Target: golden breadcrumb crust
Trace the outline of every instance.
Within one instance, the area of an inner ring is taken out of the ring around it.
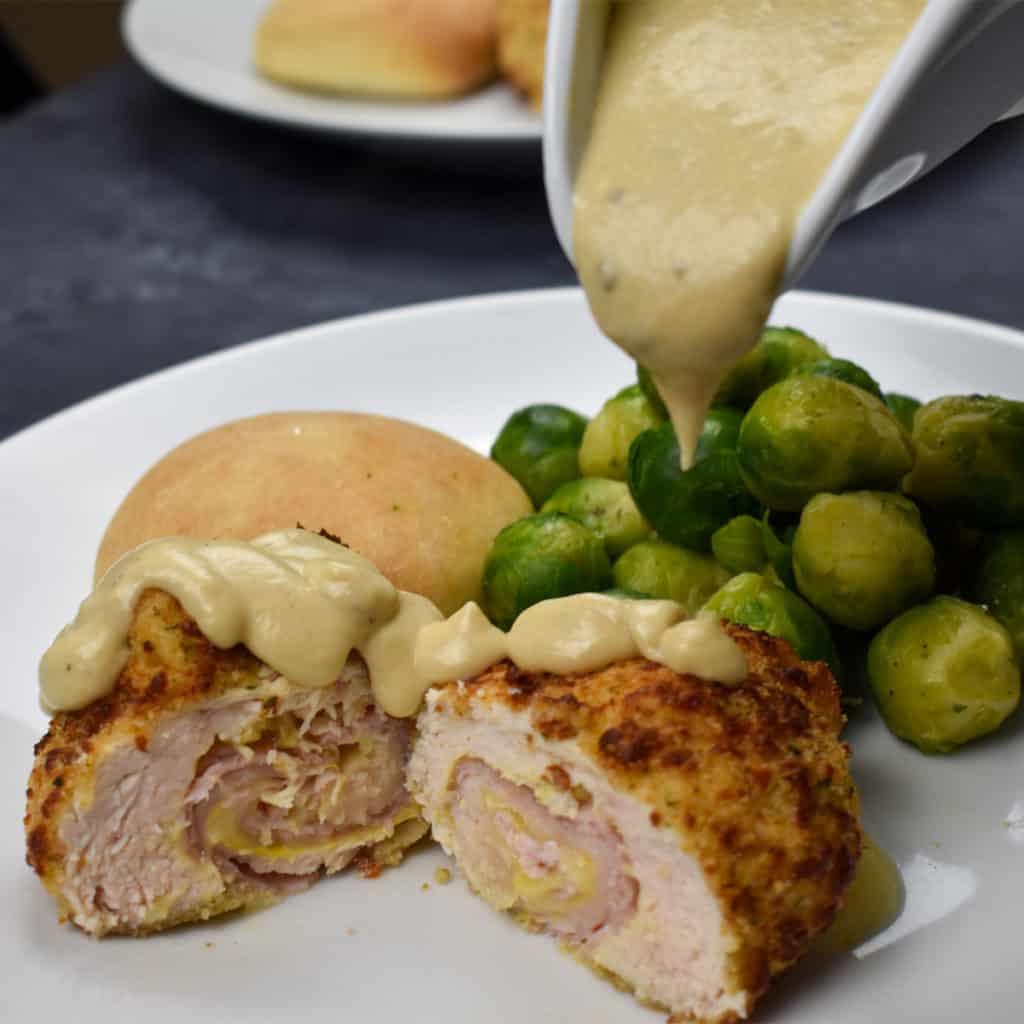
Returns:
[[[811,939],[831,923],[852,880],[862,846],[857,793],[849,771],[849,748],[837,738],[843,722],[837,685],[825,664],[802,662],[783,640],[727,623],[723,624],[748,658],[749,675],[739,686],[729,686],[678,673],[640,657],[598,671],[564,676],[523,671],[504,660],[468,683],[447,685],[438,705],[464,715],[474,703],[502,703],[517,711],[528,710],[535,731],[548,740],[572,740],[601,767],[612,785],[649,805],[652,825],[677,830],[683,850],[698,861],[738,944],[729,964],[730,979],[753,1000],[767,988],[771,978],[804,954]]]
[[[531,106],[539,110],[542,103],[547,29],[549,13],[549,0],[498,0],[497,16],[498,36],[498,63],[503,75],[526,96]]]
[[[157,722],[233,691],[261,686],[266,678],[264,664],[241,645],[225,651],[211,644],[175,598],[162,591],[146,590],[137,603],[128,639],[130,656],[111,694],[77,711],[56,713],[47,732],[35,746],[35,759],[27,790],[27,811],[24,819],[28,863],[60,903],[64,876],[65,849],[59,834],[59,825],[70,800],[88,804],[98,766],[108,753],[128,742],[145,751]],[[417,814],[399,824],[394,835],[358,855],[356,862],[365,875],[378,875],[381,867],[399,862],[405,848],[423,835],[428,827]],[[204,909],[203,918],[241,907],[254,908],[274,902],[276,897],[253,886],[251,891],[226,893],[222,904]],[[264,701],[263,717],[276,715],[276,697]],[[180,922],[170,919],[157,922],[149,930],[166,928]]]

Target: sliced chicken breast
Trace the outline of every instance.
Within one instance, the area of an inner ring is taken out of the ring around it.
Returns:
[[[298,688],[240,646],[222,651],[208,641],[171,595],[148,589],[137,604],[129,638],[130,657],[111,694],[78,711],[58,713],[36,748],[25,820],[29,864],[37,872],[67,918],[95,936],[110,933],[143,934],[233,910],[268,905],[355,861],[367,875],[401,859],[404,849],[427,830],[403,783],[413,728],[410,720],[391,719],[375,706],[363,659],[353,653],[336,683],[320,689]]]
[[[728,624],[725,628],[745,654],[750,673],[739,685],[718,684],[636,657],[597,671],[564,676],[524,671],[505,660],[469,682],[453,682],[429,691],[409,767],[409,785],[438,838],[477,893],[530,928],[556,936],[581,960],[679,1020],[730,1022],[745,1018],[773,977],[795,961],[835,917],[854,872],[862,845],[857,796],[848,768],[848,749],[837,739],[842,722],[837,686],[823,663],[802,663],[783,641]]]

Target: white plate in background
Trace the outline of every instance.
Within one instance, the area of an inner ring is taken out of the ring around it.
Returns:
[[[438,101],[405,102],[326,96],[286,88],[258,75],[251,61],[255,29],[270,0],[131,0],[122,19],[122,31],[128,49],[147,70],[167,85],[198,100],[234,112],[302,128],[332,133],[355,133],[422,139],[456,139],[470,141],[506,141],[540,139],[541,120],[510,86],[500,81],[462,98]]]
[[[533,401],[559,402],[588,413],[632,378],[632,365],[596,332],[578,290],[562,289],[445,302],[325,324],[213,355],[137,381],[63,412],[0,443],[0,620],[4,628],[4,684],[0,692],[0,948],[4,1020],[145,1021],[149,1024],[328,1022],[491,1024],[528,1020],[540,1024],[654,1024],[663,1020],[574,963],[543,937],[528,935],[472,897],[460,881],[438,888],[432,874],[444,855],[429,849],[372,882],[347,873],[269,910],[140,940],[93,940],[57,922],[54,905],[24,863],[21,818],[32,744],[46,725],[35,701],[37,657],[87,592],[98,539],[121,497],[149,465],[183,439],[225,420],[269,410],[339,408],[394,414],[447,432],[485,452],[509,412]],[[1021,973],[1020,907],[1024,907],[1024,714],[989,739],[947,757],[927,757],[893,738],[867,709],[848,728],[867,828],[899,862],[909,894],[903,915],[888,932],[853,955],[805,962],[780,983],[754,1014],[763,1024],[875,1024],[900,1021],[957,1024],[969,1019],[1004,1024],[1020,1019]],[[929,398],[947,392],[988,391],[1024,399],[1024,334],[966,319],[865,300],[796,292],[781,299],[772,322],[799,326],[870,370],[886,388]]]

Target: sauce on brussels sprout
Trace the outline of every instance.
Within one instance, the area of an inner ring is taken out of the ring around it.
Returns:
[[[575,188],[574,245],[578,272],[592,310],[604,333],[651,371],[679,437],[682,466],[690,465],[705,413],[724,374],[756,341],[776,295],[795,222],[922,7],[924,0],[877,0],[836,5],[832,0],[784,0],[758,5],[745,0],[636,0],[613,5],[604,68],[590,135]]]

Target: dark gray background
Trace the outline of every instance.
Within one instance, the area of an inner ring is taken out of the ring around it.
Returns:
[[[539,145],[412,144],[303,134],[208,109],[165,89],[126,63],[0,124],[0,437],[113,385],[203,353],[313,322],[431,299],[571,283],[575,279],[553,236],[542,191]],[[922,182],[839,228],[801,287],[868,295],[950,310],[1024,328],[1024,122],[1023,118],[995,126]]]

